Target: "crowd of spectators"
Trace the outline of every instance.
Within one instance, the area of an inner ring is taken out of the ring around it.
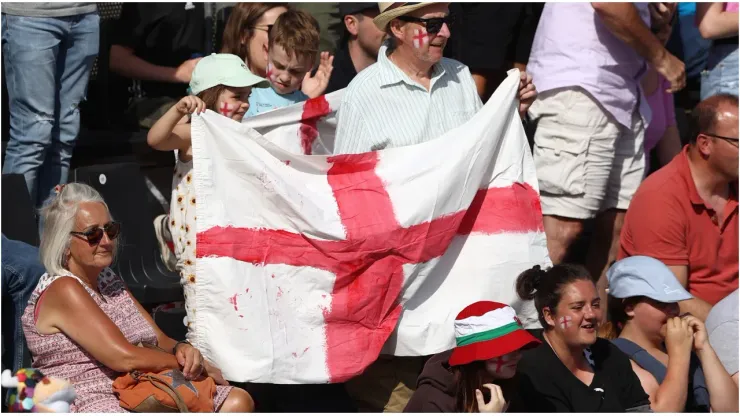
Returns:
[[[2,291],[13,304],[14,320],[4,319],[3,332],[13,338],[14,350],[4,350],[3,365],[19,369],[26,344],[36,369],[71,381],[79,393],[71,411],[121,411],[110,386],[118,373],[180,369],[186,378],[212,377],[218,384],[213,411],[519,412],[738,411],[738,3],[274,3],[124,3],[104,65],[127,83],[128,100],[117,116],[145,129],[150,148],[176,154],[169,211],[157,217],[153,224],[164,264],[179,275],[184,295],[186,340],[168,337],[111,269],[125,225],[114,221],[103,198],[91,186],[68,182],[71,157],[80,128],[80,108],[99,46],[100,20],[95,3],[2,3],[2,54],[10,117],[9,139],[2,166],[2,174],[22,174],[39,217],[40,248],[2,237]],[[430,357],[380,356],[365,372],[344,384],[326,386],[230,384],[191,342],[194,326],[196,216],[190,117],[207,109],[237,121],[343,89],[333,153],[360,153],[424,143],[466,123],[483,106],[512,67],[521,71],[518,112],[530,137],[552,267],[537,266],[522,272],[511,292],[535,305],[541,328],[522,328],[512,306],[484,300],[461,311],[455,322],[457,347]],[[165,352],[139,347],[139,342],[159,345]],[[470,333],[471,319],[481,327]]]

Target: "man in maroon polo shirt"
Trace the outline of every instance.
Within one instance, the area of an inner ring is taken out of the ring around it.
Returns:
[[[738,97],[733,95],[715,95],[699,103],[692,113],[690,142],[673,161],[646,179],[638,189],[627,212],[621,236],[619,259],[635,255],[643,255],[656,258],[668,265],[679,280],[696,298],[680,302],[681,312],[688,312],[704,320],[713,305],[738,288]]]

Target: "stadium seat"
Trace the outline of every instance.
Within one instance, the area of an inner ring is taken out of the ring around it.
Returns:
[[[29,195],[24,176],[20,174],[2,174],[2,199],[4,202],[2,208],[2,233],[9,239],[21,241],[37,247],[39,246],[39,239],[35,208]]]
[[[185,322],[186,314],[184,306],[184,302],[174,302],[169,304],[159,305],[151,311],[151,315],[156,325],[169,337],[176,340],[182,340],[186,339],[187,329]]]
[[[152,221],[155,216],[144,179],[137,163],[122,163],[118,164],[98,165],[77,168],[72,177],[74,182],[86,183],[99,191],[108,205],[114,219],[122,224],[122,233],[119,241],[120,249],[117,260],[114,265],[114,270],[124,279],[132,293],[143,305],[156,305],[183,300],[183,293],[177,273],[169,271],[160,258]]]

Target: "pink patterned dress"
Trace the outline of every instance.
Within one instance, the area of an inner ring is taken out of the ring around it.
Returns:
[[[22,324],[28,346],[33,358],[33,367],[42,371],[45,375],[69,380],[73,385],[77,394],[77,398],[71,407],[70,412],[125,412],[112,390],[113,381],[122,374],[107,367],[86,352],[76,343],[62,333],[48,335],[40,334],[35,325],[35,309],[40,296],[55,280],[64,276],[52,276],[46,273],[40,280],[30,299],[22,318]],[[156,345],[157,339],[154,330],[137,308],[133,301],[122,280],[109,269],[105,269],[98,277],[98,288],[102,297],[93,291],[77,277],[71,274],[67,276],[77,279],[88,292],[102,310],[121,331],[128,341],[134,344],[144,342]],[[215,410],[221,406],[231,390],[230,386],[217,386],[217,393],[214,402]]]

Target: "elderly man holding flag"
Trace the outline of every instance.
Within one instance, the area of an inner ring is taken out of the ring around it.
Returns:
[[[469,69],[460,62],[443,57],[443,51],[450,36],[448,3],[379,3],[380,14],[374,19],[375,26],[387,33],[387,40],[380,50],[377,62],[359,73],[348,87],[341,102],[334,148],[334,154],[353,154],[418,144],[434,139],[467,122],[483,105]],[[402,357],[382,356],[361,375],[349,381],[346,386],[362,411],[402,411],[416,387],[416,380],[424,364],[424,357]],[[537,95],[531,76],[522,72],[519,90],[519,113],[524,116]]]

